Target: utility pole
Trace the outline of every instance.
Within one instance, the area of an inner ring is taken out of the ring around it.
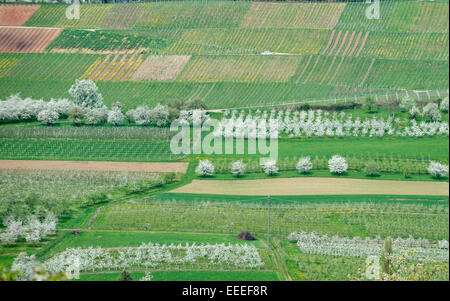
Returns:
[[[268,201],[268,221],[267,225],[268,223],[267,236],[267,247],[269,251],[270,249],[270,197],[269,195],[267,199]]]

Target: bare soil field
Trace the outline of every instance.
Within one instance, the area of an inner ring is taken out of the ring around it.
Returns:
[[[223,194],[226,195],[330,195],[353,194],[378,194],[401,195],[449,195],[449,187],[447,182],[394,181],[390,180],[374,180],[339,178],[325,178],[303,177],[301,178],[286,178],[251,180],[195,180],[191,183],[185,186],[176,189],[170,192],[177,193]]]
[[[43,52],[48,45],[61,33],[61,29],[48,28],[6,27],[0,27],[0,52],[15,53],[38,53]]]
[[[63,170],[86,171],[119,171],[142,172],[180,172],[185,173],[189,163],[169,162],[153,162],[149,163],[133,162],[109,162],[87,161],[62,161],[16,160],[0,160],[0,169],[14,169],[37,170]]]
[[[134,81],[149,80],[171,80],[176,79],[190,58],[190,56],[180,56],[176,55],[164,56],[159,56],[155,55],[153,56],[149,56],[140,66],[134,74],[131,79]]]
[[[34,13],[40,6],[38,5],[0,5],[0,26],[19,26],[24,24]]]

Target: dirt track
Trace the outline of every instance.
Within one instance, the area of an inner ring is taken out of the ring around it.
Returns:
[[[142,172],[186,172],[189,163],[167,162],[154,162],[150,163],[130,162],[111,162],[89,161],[54,161],[32,160],[0,160],[0,169],[15,169],[38,170],[63,170],[86,171],[119,171]]]
[[[253,180],[229,180],[225,181],[217,180],[195,180],[190,184],[176,189],[170,192],[179,193],[194,193],[213,194],[236,195],[331,195],[354,194],[380,194],[403,195],[449,195],[449,187],[447,182],[417,181],[366,180],[362,179],[301,177],[303,178],[284,178]]]

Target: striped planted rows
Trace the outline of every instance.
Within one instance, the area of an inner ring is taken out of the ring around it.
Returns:
[[[440,86],[444,87],[448,86],[448,62],[434,61],[424,61],[390,60],[358,57],[328,56],[321,55],[315,56],[304,56],[292,80],[298,83],[316,83],[337,86],[383,88],[405,88],[414,87],[420,89],[426,89],[431,86]]]
[[[341,14],[345,8],[346,3],[274,3],[254,2],[242,22],[241,27],[263,27],[286,28],[304,28],[327,29],[333,28],[339,20]]]
[[[383,31],[387,32],[432,33],[448,33],[449,25],[449,3],[442,1],[402,1],[389,0],[385,1],[380,1],[379,19],[374,18],[372,19],[367,18],[366,13],[368,6],[365,2],[348,2],[335,28],[343,30]]]
[[[225,81],[248,82],[259,82],[270,81],[277,82],[288,81],[294,75],[301,58],[300,56],[278,55],[248,55],[246,56],[197,56],[192,58],[181,74],[178,79],[182,81],[216,82]]]
[[[28,79],[39,80],[48,79],[53,81],[58,80],[68,80],[72,81],[82,76],[89,67],[98,59],[103,56],[97,55],[89,55],[74,53],[73,54],[65,53],[52,54],[48,53],[0,53],[0,61],[4,61],[5,68],[0,68],[0,78],[10,78],[16,81],[19,79],[27,79],[30,85],[32,81]],[[16,91],[21,92],[27,85],[22,84]],[[47,89],[51,89],[55,86],[46,87],[44,84],[43,88]]]
[[[338,55],[347,56],[345,55],[358,57],[365,45],[370,32],[362,32],[356,33],[356,31],[351,31],[333,30],[330,36],[327,44],[325,48],[320,54],[329,56],[333,55],[338,56]]]
[[[80,78],[89,79],[97,81],[122,81],[129,80],[133,75],[142,63],[144,55],[137,52],[135,52],[128,54],[108,54],[104,59],[98,58],[86,71]]]
[[[58,36],[62,29],[40,28],[22,28],[18,27],[12,28],[5,27],[0,29],[0,52],[19,53],[36,53],[43,52],[48,45]]]
[[[76,19],[70,20],[66,18],[65,13],[66,6],[59,5],[57,6],[51,5],[41,7],[26,24],[29,26],[51,26],[69,28],[121,28],[144,27],[186,28],[199,27],[226,27],[238,25],[250,6],[248,2],[237,2],[205,1],[201,2],[193,1],[175,1],[171,2],[137,3],[105,4],[100,4],[84,5],[80,11],[80,19]]]

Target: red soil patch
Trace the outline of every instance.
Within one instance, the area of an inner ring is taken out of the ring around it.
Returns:
[[[33,160],[0,160],[0,169],[15,169],[38,170],[66,170],[89,171],[118,171],[141,172],[186,172],[189,163],[171,162],[154,162],[150,163],[132,162],[119,162],[85,161],[55,161]]]
[[[40,6],[38,5],[0,5],[0,26],[19,26],[24,24],[33,14]]]
[[[62,29],[44,28],[23,28],[19,27],[11,28],[5,27],[0,29],[0,52],[15,53],[36,53],[43,52],[48,45],[58,36]]]

